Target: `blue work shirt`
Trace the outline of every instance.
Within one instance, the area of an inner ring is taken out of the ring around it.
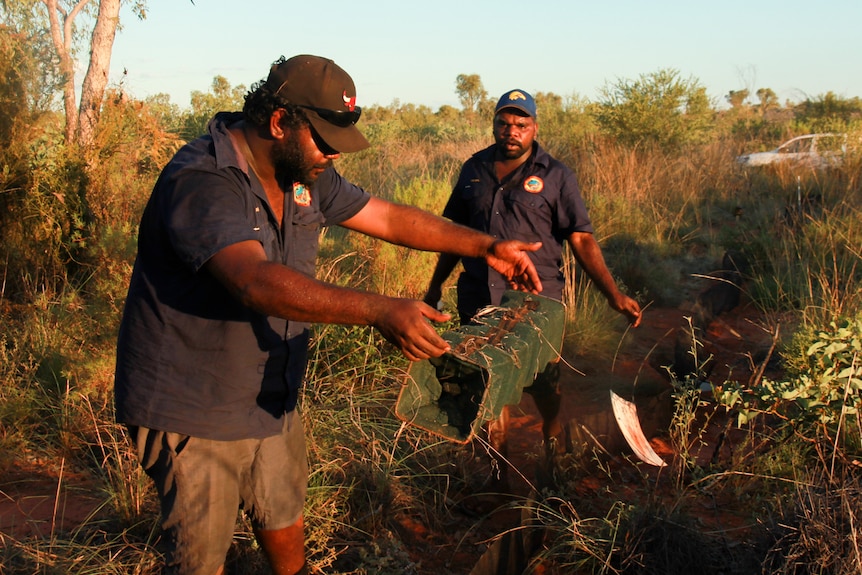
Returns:
[[[369,201],[368,193],[343,179],[332,167],[324,172],[312,188],[284,185],[283,226],[279,225],[262,186],[234,146],[227,128],[242,118],[240,113],[220,113],[209,123],[208,134],[182,147],[163,170],[145,209],[139,228],[138,250],[119,333],[115,383],[117,418],[122,423],[216,440],[259,438],[281,433],[283,414],[294,409],[306,369],[309,337],[308,324],[266,316],[240,304],[203,266],[213,255],[229,245],[248,240],[260,241],[268,258],[313,277],[321,226],[338,224],[358,213]]]
[[[594,232],[574,172],[534,142],[530,158],[503,181],[498,180],[494,167],[496,144],[474,154],[462,167],[458,180],[442,214],[453,221],[487,233],[496,238],[529,242],[543,242],[539,251],[529,253],[543,284],[543,296],[561,299],[565,283],[562,268],[563,245],[573,232]],[[480,309],[488,305],[499,305],[503,293],[508,287],[507,281],[481,258],[462,258],[464,271],[458,278],[458,306],[462,321],[467,321]]]

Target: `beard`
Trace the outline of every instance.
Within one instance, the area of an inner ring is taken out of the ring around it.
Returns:
[[[522,142],[514,140],[511,141],[505,138],[496,138],[497,152],[503,159],[516,159],[521,157],[532,149],[532,143],[526,145]]]
[[[312,176],[311,170],[312,166],[307,163],[299,143],[295,139],[289,138],[282,143],[273,145],[271,152],[271,160],[274,168],[277,181],[286,183],[290,187],[294,183],[299,183],[310,187],[317,178]]]

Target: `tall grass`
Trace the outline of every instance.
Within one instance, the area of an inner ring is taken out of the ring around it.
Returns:
[[[15,209],[25,217],[4,235],[5,263],[0,294],[0,475],[27,462],[54,470],[70,465],[90,478],[103,502],[97,515],[75,529],[40,540],[0,535],[2,573],[156,573],[159,560],[157,506],[151,486],[139,470],[122,428],[113,421],[111,389],[115,334],[134,251],[134,224],[159,167],[178,142],[149,120],[145,110],[121,99],[111,100],[107,117],[116,131],[100,134],[101,164],[85,174],[72,159],[46,152]],[[862,311],[860,169],[854,158],[841,170],[817,173],[787,168],[740,172],[732,159],[746,143],[727,138],[679,151],[624,147],[583,131],[570,141],[561,130],[543,136],[577,172],[607,263],[622,287],[646,306],[676,306],[690,297],[696,275],[714,269],[726,250],[744,253],[750,264],[746,279],[746,294],[765,311],[792,315],[810,334],[838,317],[857,318]],[[541,557],[560,568],[592,573],[683,573],[706,560],[704,572],[748,572],[768,556],[770,573],[790,573],[793,557],[837,566],[833,572],[848,572],[857,562],[858,437],[856,416],[844,420],[848,431],[840,443],[798,437],[776,419],[772,428],[750,427],[730,460],[709,467],[685,458],[659,478],[602,458],[558,461],[556,489],[531,506],[545,532]],[[397,421],[392,409],[408,364],[372,329],[346,326],[315,326],[307,384],[299,403],[307,428],[311,475],[306,515],[311,565],[328,573],[416,573],[423,572],[406,531],[448,534],[460,542],[471,542],[475,525],[466,525],[455,504],[491,471],[478,446],[454,446]],[[381,125],[370,133],[374,148],[339,160],[343,173],[375,194],[440,213],[462,160],[491,142],[487,132],[459,125]],[[325,280],[406,297],[422,297],[436,257],[380,244],[335,228],[323,235],[318,275]],[[569,258],[566,262],[569,344],[580,353],[612,353],[627,327]],[[724,533],[706,532],[693,518],[704,493],[721,501],[736,500],[763,518],[740,545]],[[690,453],[702,430],[704,402],[698,393],[683,402],[671,436],[682,454]],[[246,521],[240,521],[228,564],[231,573],[267,573]],[[73,219],[60,197],[72,201],[69,176],[92,193],[88,221]],[[606,489],[584,493],[580,479],[604,473]],[[788,364],[803,364],[799,342],[782,347]],[[826,550],[841,535],[841,562]],[[132,125],[137,138],[121,136]]]

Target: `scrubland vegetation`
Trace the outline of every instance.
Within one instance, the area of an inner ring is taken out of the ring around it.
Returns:
[[[699,433],[693,411],[731,409],[737,425],[749,433],[728,464],[702,467],[685,457],[684,445],[667,473],[673,478],[670,499],[657,497],[655,484],[644,477],[638,498],[586,498],[571,487],[586,467],[602,469],[602,462],[558,461],[556,489],[543,495],[536,515],[548,530],[539,559],[558,573],[688,573],[694,564],[703,573],[859,573],[862,563],[860,544],[862,352],[862,101],[827,94],[801,102],[778,103],[770,89],[730,92],[724,102],[711,102],[698,82],[666,70],[607,86],[599,102],[538,92],[541,143],[577,172],[608,263],[622,286],[645,306],[678,306],[687,277],[708,273],[728,250],[746,256],[745,293],[769,321],[784,374],[779,380],[728,381],[702,396],[696,378],[674,381],[677,410],[668,436],[683,444]],[[117,86],[107,94],[93,144],[84,148],[64,139],[64,120],[38,68],[38,59],[16,35],[0,27],[0,285],[0,478],[23,470],[52,476],[61,486],[69,474],[88,477],[101,504],[84,524],[35,538],[0,532],[0,574],[155,573],[158,562],[157,504],[111,412],[115,336],[135,251],[136,223],[159,171],[184,140],[200,133],[213,110],[238,108],[243,91],[218,78],[184,110],[162,97],[137,100]],[[412,556],[394,518],[407,516],[426,533],[447,532],[451,503],[470,481],[458,468],[463,450],[398,422],[392,410],[407,363],[373,329],[317,325],[302,408],[307,427],[311,475],[306,512],[310,563],[322,573],[422,573],[423,563]],[[440,212],[462,160],[490,143],[489,99],[477,78],[458,77],[464,108],[431,109],[404,103],[365,109],[361,125],[373,148],[338,160],[338,168],[374,194]],[[422,297],[435,256],[401,250],[333,228],[324,232],[318,276],[334,283],[409,297]],[[733,163],[739,153],[772,148],[788,137],[816,131],[842,131],[852,144],[841,167],[823,171],[787,166],[744,172]],[[574,286],[567,325],[568,342],[583,353],[612,353],[625,328],[569,263]],[[736,503],[757,520],[742,538],[703,530],[686,504],[694,493]],[[240,525],[228,567],[231,573],[267,573],[247,526]],[[608,470],[608,485],[620,480]],[[453,564],[452,574],[470,570]]]

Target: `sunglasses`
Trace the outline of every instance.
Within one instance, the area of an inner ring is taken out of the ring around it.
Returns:
[[[313,141],[317,147],[323,154],[328,156],[340,154],[338,151],[327,144],[312,126],[309,126]]]
[[[306,105],[298,105],[299,107],[313,111],[326,121],[338,127],[345,128],[357,123],[361,114],[361,108],[357,105],[353,111],[338,111]]]

